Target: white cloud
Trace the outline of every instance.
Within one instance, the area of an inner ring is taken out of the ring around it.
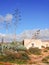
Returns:
[[[3,22],[4,20],[4,18],[1,14],[0,16],[0,22]]]
[[[13,18],[13,15],[11,14],[6,14],[5,19],[6,22],[11,22]]]
[[[6,14],[6,16],[2,17],[4,16],[0,15],[0,23],[6,21],[7,22],[11,22],[13,18],[13,15],[11,14]]]
[[[27,38],[33,38],[35,34],[35,31],[36,33],[38,29],[36,30],[37,29],[33,30],[29,30],[25,31],[18,36],[20,37],[16,37],[20,39],[18,40],[22,39]],[[38,39],[47,40],[49,40],[49,29],[42,29],[44,30],[40,30],[39,34],[35,37]]]

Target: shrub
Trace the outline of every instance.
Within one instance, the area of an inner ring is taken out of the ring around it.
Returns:
[[[21,58],[21,54],[20,53],[16,53],[14,54],[15,58],[16,59],[20,59]]]
[[[25,51],[26,49],[27,48],[22,45],[20,45],[16,47],[16,50],[19,51]]]
[[[13,61],[14,59],[15,58],[11,55],[6,55],[8,56],[2,56],[4,57],[0,58],[0,61],[5,62],[9,61]]]
[[[42,62],[47,63],[47,59],[45,57],[44,59],[43,57]]]
[[[49,50],[49,47],[46,47],[47,50]]]
[[[16,63],[19,64],[25,64],[29,61],[27,60],[30,60],[28,55],[24,52],[18,52],[21,54],[21,58],[15,60]]]
[[[41,50],[38,48],[29,48],[29,50],[32,54],[39,55],[41,54]]]
[[[44,50],[44,52],[48,52],[48,50]]]
[[[25,53],[21,53],[22,55],[21,59],[24,60],[29,60],[29,56]]]
[[[46,56],[46,57],[42,59],[43,64],[44,63],[48,63],[49,65],[49,60],[48,62],[49,56]]]
[[[42,46],[40,47],[44,48],[46,47]]]
[[[16,54],[8,54],[4,56],[4,54],[0,59],[0,61],[7,62],[7,61],[12,62],[17,58],[15,55]]]
[[[2,51],[2,47],[0,43],[0,54]]]
[[[21,53],[17,52],[19,53],[12,53],[14,54],[11,53],[6,55],[2,55],[0,58],[0,61],[4,62],[8,62],[17,63],[20,62],[18,63],[24,63],[22,62],[26,63],[27,61],[28,59],[29,61],[29,58],[27,54],[25,53]],[[17,61],[18,61],[18,62],[17,62]]]
[[[26,64],[27,62],[27,61],[19,59],[19,61],[17,58],[15,62],[18,64]]]

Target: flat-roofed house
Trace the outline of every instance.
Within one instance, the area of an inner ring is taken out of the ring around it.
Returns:
[[[46,40],[42,41],[42,46],[47,47],[49,47],[49,40]]]
[[[43,45],[45,47],[49,46],[49,42],[47,41],[43,41],[40,39],[24,39],[24,46],[28,49],[31,47],[37,47],[41,49]]]

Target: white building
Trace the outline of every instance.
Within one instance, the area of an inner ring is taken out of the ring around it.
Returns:
[[[33,47],[37,47],[41,49],[42,46],[47,47],[48,46],[49,48],[49,41],[42,41],[39,39],[24,39],[24,46],[28,49],[33,46]]]

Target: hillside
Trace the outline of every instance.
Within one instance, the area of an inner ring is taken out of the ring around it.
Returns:
[[[21,32],[23,33],[17,34],[16,35],[16,40],[21,41],[24,39],[28,39],[35,38],[43,40],[49,40],[49,29],[43,29],[45,30],[40,29],[42,30],[38,29],[33,29],[35,30],[28,30]],[[13,41],[14,37],[14,34],[1,34],[0,32],[0,42],[3,37],[4,39],[4,41],[10,41],[8,42]],[[10,35],[10,39],[9,37]],[[37,33],[38,33],[38,34],[37,35]],[[35,37],[35,35],[36,35],[36,36]]]

